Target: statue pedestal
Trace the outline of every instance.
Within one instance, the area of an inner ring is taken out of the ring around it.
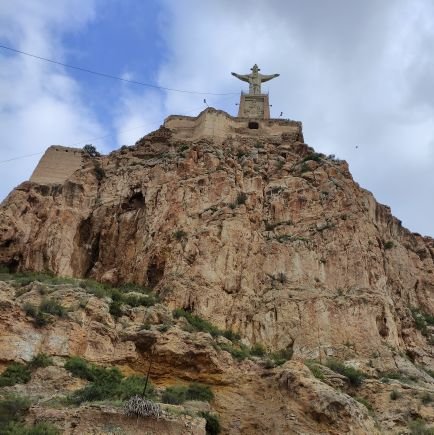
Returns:
[[[253,119],[270,119],[269,98],[267,94],[247,94],[241,93],[238,117]]]

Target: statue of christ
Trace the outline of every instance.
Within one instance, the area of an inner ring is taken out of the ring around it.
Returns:
[[[264,75],[259,73],[260,69],[258,67],[256,63],[251,69],[252,73],[250,74],[243,75],[232,72],[231,74],[241,80],[249,83],[249,94],[253,94],[256,95],[261,94],[261,83],[268,81],[274,78],[279,76],[280,74]]]

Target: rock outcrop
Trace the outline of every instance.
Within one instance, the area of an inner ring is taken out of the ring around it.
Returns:
[[[154,290],[168,309],[183,308],[210,321],[218,327],[239,333],[246,345],[262,344],[268,351],[285,350],[293,353],[295,360],[337,358],[370,373],[398,370],[410,373],[417,364],[432,370],[434,366],[432,316],[434,312],[434,239],[407,231],[389,210],[353,180],[346,162],[315,153],[298,134],[248,135],[240,131],[217,141],[209,137],[191,139],[163,127],[134,144],[102,157],[87,158],[83,167],[61,184],[22,183],[3,202],[0,209],[0,263],[12,270],[52,271],[55,275],[90,278],[113,284],[135,282]],[[189,360],[196,373],[206,373],[215,380],[231,376],[231,364],[206,345],[207,337],[196,337],[190,343],[182,332],[156,337],[150,332],[118,331],[102,301],[94,299],[76,322],[57,322],[43,337],[30,329],[18,306],[5,299],[0,321],[18,332],[13,340],[3,335],[2,360],[26,360],[41,347],[56,355],[79,354],[99,363],[130,364],[137,360],[137,349],[157,343],[160,376],[180,375]],[[330,414],[342,412],[342,421],[357,421],[357,428],[342,425],[339,433],[374,433],[373,422],[354,400],[322,388],[327,404],[304,392],[306,382],[295,400],[304,400],[313,419],[320,414],[321,428],[307,425],[305,433],[328,430]],[[261,433],[253,425],[243,432],[223,417],[229,433]],[[65,305],[77,298],[77,293],[67,289],[58,295]],[[295,380],[283,374],[279,379],[279,395]],[[98,313],[98,322],[86,323],[89,313]],[[130,315],[137,319],[144,314],[139,310]],[[316,401],[309,406],[303,397]],[[114,333],[119,341],[113,346]]]

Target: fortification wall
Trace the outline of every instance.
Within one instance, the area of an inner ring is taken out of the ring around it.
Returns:
[[[53,184],[62,183],[68,179],[72,174],[82,166],[82,149],[66,147],[57,145],[53,145],[48,148],[38,163],[30,178],[30,181],[42,184]]]
[[[229,136],[240,134],[250,136],[279,136],[286,134],[302,138],[302,122],[280,119],[251,119],[247,118],[233,117],[223,111],[217,110],[213,108],[208,108],[195,117],[176,115],[172,115],[166,118],[164,122],[164,126],[172,130],[176,137],[181,138],[198,139],[202,137],[213,137],[222,141]]]

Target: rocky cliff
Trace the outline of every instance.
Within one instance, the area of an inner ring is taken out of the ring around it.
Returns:
[[[321,364],[329,358],[343,361],[375,377],[391,370],[422,378],[430,385],[434,381],[419,368],[434,369],[433,343],[434,283],[434,239],[407,231],[385,206],[377,203],[371,193],[361,188],[352,178],[346,162],[317,153],[303,142],[303,134],[249,134],[241,130],[215,142],[212,137],[187,139],[163,127],[132,145],[102,157],[87,158],[83,167],[61,184],[41,184],[26,182],[17,187],[2,204],[0,211],[0,263],[14,271],[50,271],[57,275],[93,279],[115,286],[130,281],[150,288],[168,309],[182,308],[207,320],[222,330],[230,330],[240,335],[245,346],[262,345],[268,352],[281,351],[292,353],[295,361],[316,360]],[[290,384],[295,406],[301,406],[307,382],[296,380],[288,374],[280,374],[279,393]],[[304,433],[328,432],[327,421],[321,416],[321,428],[310,427]],[[220,405],[228,433],[239,433],[230,425],[224,403]],[[367,422],[352,433],[373,433]],[[298,377],[308,376],[295,362],[290,362]],[[101,353],[88,351],[89,360],[101,361]],[[64,351],[70,354],[83,354],[85,346]],[[106,362],[116,363],[116,353],[111,352]],[[134,361],[135,343],[129,349]],[[269,382],[259,376],[254,382]],[[254,387],[250,389],[245,396],[254,395]],[[25,356],[11,351],[19,360]],[[247,433],[263,433],[250,428]],[[104,332],[99,339],[108,340]]]

